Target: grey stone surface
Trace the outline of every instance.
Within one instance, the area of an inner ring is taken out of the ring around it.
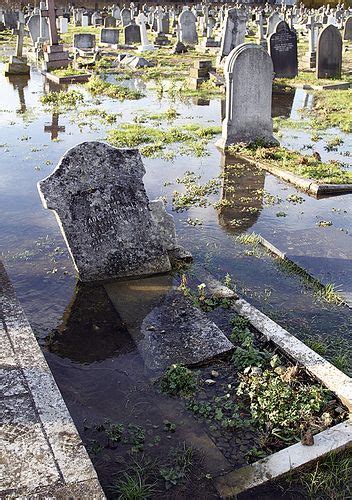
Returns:
[[[141,37],[140,28],[138,25],[134,24],[129,24],[124,28],[125,38],[125,44],[137,43],[141,43]]]
[[[233,9],[229,9],[225,16],[223,32],[221,42],[219,53],[217,60],[218,66],[222,62],[225,56],[229,55],[232,50],[239,45],[243,43],[245,39],[246,27],[246,23],[247,19],[246,15],[234,7]]]
[[[180,363],[187,365],[199,364],[231,350],[233,345],[219,328],[211,321],[197,308],[193,306],[190,300],[180,291],[174,290],[167,295],[158,306],[153,309],[145,318],[141,327],[141,332],[144,338],[139,345],[147,367],[153,370],[164,370],[173,363]]]
[[[260,138],[270,142],[276,142],[273,136],[273,130],[271,114],[272,100],[272,89],[273,67],[272,61],[266,50],[260,46],[252,43],[245,43],[235,48],[227,57],[224,69],[226,84],[226,114],[223,123],[222,138],[218,144],[220,148],[225,148],[232,144],[239,142],[249,142]]]
[[[145,171],[138,149],[121,150],[100,142],[85,142],[67,151],[52,174],[37,185],[45,208],[55,210],[76,268],[82,281],[91,281],[130,276],[139,276],[170,271],[171,265],[158,228],[151,214],[143,181]]]
[[[3,389],[1,403],[2,426],[1,433],[4,446],[2,453],[2,476],[0,482],[0,497],[10,496],[16,498],[20,496],[31,498],[40,490],[50,491],[56,499],[56,490],[66,489],[68,499],[78,484],[95,484],[94,492],[91,485],[92,498],[105,498],[97,479],[96,474],[47,364],[1,263],[0,264],[0,324],[4,327],[0,330],[2,345],[6,338],[5,348],[6,353],[2,355],[2,379]]]
[[[114,28],[103,28],[101,29],[100,38],[100,42],[103,43],[111,45],[117,45],[119,42],[119,30],[118,30]]]
[[[320,32],[318,39],[317,46],[316,73],[317,78],[341,78],[342,60],[342,38],[338,28],[332,25],[329,25]]]
[[[196,45],[198,42],[198,37],[196,27],[196,18],[194,14],[188,10],[184,10],[180,15],[178,20],[180,28],[180,41],[185,44]]]
[[[345,40],[351,41],[352,39],[352,15],[350,15],[346,20],[344,25],[343,38]]]
[[[73,39],[73,47],[79,49],[85,49],[85,50],[94,48],[96,44],[96,39],[94,34],[82,33],[75,33]]]

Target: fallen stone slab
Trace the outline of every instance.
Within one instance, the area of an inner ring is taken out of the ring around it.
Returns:
[[[153,370],[164,370],[172,364],[179,363],[189,366],[199,364],[232,350],[234,346],[220,329],[197,308],[191,302],[181,291],[174,290],[167,294],[160,304],[151,311],[145,318],[141,327],[141,332],[144,338],[139,345],[147,367]]]

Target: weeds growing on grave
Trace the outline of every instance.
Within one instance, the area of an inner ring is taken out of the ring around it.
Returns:
[[[136,90],[128,89],[128,88],[118,84],[108,83],[110,82],[105,81],[98,76],[94,76],[85,84],[85,88],[94,96],[105,96],[113,99],[117,99],[122,101],[127,99],[132,100],[136,100],[141,98],[145,95],[141,92]]]
[[[344,184],[352,183],[352,172],[345,170],[339,162],[335,161],[328,163],[323,163],[313,155],[311,156],[305,156],[296,151],[291,151],[283,147],[268,145],[263,140],[258,140],[247,144],[243,143],[234,145],[229,148],[229,152],[233,154],[242,154],[260,162],[267,163],[277,168],[289,171],[304,178],[310,178],[314,179],[318,182],[322,182],[330,184]]]
[[[165,373],[161,378],[159,382],[159,386],[162,392],[166,393],[172,396],[188,396],[192,395],[195,391],[197,387],[197,380],[198,376],[197,372],[195,372],[180,364],[174,364],[169,367]]]

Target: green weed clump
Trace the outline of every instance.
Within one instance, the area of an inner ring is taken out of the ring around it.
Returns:
[[[213,126],[207,127],[194,124],[182,125],[182,127],[171,127],[167,129],[136,124],[123,124],[117,129],[113,129],[108,132],[108,142],[117,147],[133,147],[142,146],[141,153],[145,156],[155,157],[163,155],[166,146],[177,143],[181,143],[179,150],[180,154],[199,156],[203,156],[207,153],[205,148],[208,141],[220,132],[222,128]]]
[[[242,154],[264,163],[268,163],[271,166],[284,170],[292,172],[300,177],[315,179],[318,183],[339,184],[347,184],[352,183],[352,172],[343,169],[342,165],[336,161],[332,161],[329,163],[322,162],[314,156],[305,156],[296,151],[292,151],[280,146],[265,145],[262,141],[256,141],[247,144],[243,143],[234,145],[229,148],[230,153],[237,154]]]
[[[68,91],[50,92],[40,98],[41,103],[46,106],[52,108],[72,109],[76,108],[80,104],[84,103],[84,99],[83,94],[75,90],[70,90]]]
[[[87,71],[82,69],[76,69],[71,66],[70,66],[66,68],[56,69],[55,69],[49,72],[59,77],[73,76],[87,74]]]
[[[181,192],[175,190],[173,193],[173,209],[180,212],[188,209],[191,207],[206,207],[208,204],[208,196],[218,193],[220,186],[220,180],[216,178],[215,179],[211,179],[203,184],[199,183],[200,177],[190,171],[186,171],[184,177],[176,179],[176,182],[183,185],[185,189]]]
[[[85,84],[86,89],[94,96],[105,96],[113,99],[117,99],[122,101],[127,99],[132,100],[136,100],[144,97],[144,94],[137,90],[129,89],[121,85],[113,84],[103,80],[99,76],[95,76],[90,78],[89,82]]]
[[[166,372],[159,381],[159,385],[162,392],[166,393],[173,396],[188,396],[194,394],[197,388],[197,384],[198,374],[184,366],[179,364],[173,364],[168,368]]]
[[[329,412],[324,413],[324,409],[332,398],[329,392],[321,386],[304,382],[299,375],[299,371],[297,367],[280,368],[279,370],[265,370],[261,375],[256,374],[252,375],[248,374],[243,375],[236,394],[249,397],[251,415],[254,421],[273,435],[284,441],[293,442],[298,441],[305,430],[310,429],[317,431],[322,429],[331,424],[333,419]]]

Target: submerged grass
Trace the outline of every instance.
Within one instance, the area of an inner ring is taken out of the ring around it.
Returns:
[[[306,156],[296,151],[291,151],[281,146],[265,145],[262,140],[246,144],[243,143],[234,145],[229,148],[229,152],[235,154],[242,154],[264,163],[268,163],[271,166],[291,172],[301,177],[315,180],[319,183],[336,184],[348,184],[352,183],[352,172],[345,170],[339,162],[335,161],[328,163],[321,162],[314,154],[311,156]]]
[[[50,92],[40,98],[41,103],[45,106],[52,108],[60,109],[73,109],[84,102],[83,94],[75,90],[70,90],[68,91]]]
[[[126,99],[135,100],[142,98],[145,95],[139,91],[130,89],[121,85],[117,84],[113,84],[103,80],[98,76],[93,76],[88,83],[85,84],[86,89],[94,96],[105,96],[113,99],[124,100]]]
[[[155,157],[162,156],[166,146],[176,143],[183,143],[178,151],[182,154],[198,156],[203,156],[207,154],[206,147],[207,142],[221,131],[221,127],[209,126],[207,127],[195,124],[182,125],[182,127],[171,127],[167,129],[136,124],[123,124],[117,129],[113,129],[108,132],[108,142],[117,147],[132,147],[143,146],[140,151],[144,156]]]

